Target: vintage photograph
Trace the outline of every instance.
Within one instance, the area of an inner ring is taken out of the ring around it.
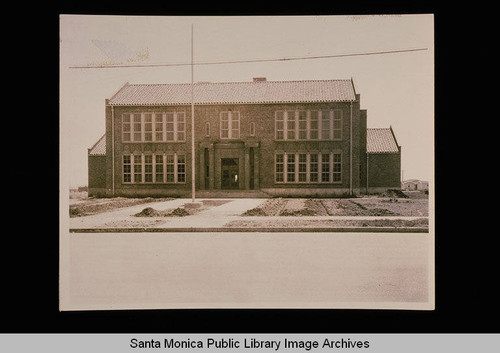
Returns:
[[[322,308],[434,310],[434,34],[432,14],[397,15],[323,16],[154,16],[60,15],[60,311],[93,310],[204,308]]]

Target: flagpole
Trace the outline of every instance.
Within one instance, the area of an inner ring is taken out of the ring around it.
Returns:
[[[195,203],[195,143],[194,114],[194,71],[193,48],[193,35],[194,37],[193,23],[191,26],[191,151],[192,159],[191,166],[192,174],[191,178],[192,184],[192,202]]]

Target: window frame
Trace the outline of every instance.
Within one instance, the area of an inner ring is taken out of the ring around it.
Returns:
[[[298,151],[288,153],[284,151],[276,151],[274,159],[274,182],[277,184],[342,184],[342,151],[338,150],[328,152],[316,151]],[[335,156],[339,156],[339,160],[335,160]],[[340,179],[336,180],[335,174]]]
[[[135,184],[146,184],[150,185],[157,184],[185,184],[187,176],[187,165],[186,154],[182,152],[176,152],[172,153],[127,153],[122,155],[122,184],[132,185]],[[172,181],[168,181],[169,173],[172,177]],[[130,181],[126,181],[126,175],[130,177]],[[152,162],[147,162],[150,156]],[[184,161],[179,164],[179,159]],[[161,174],[161,180],[157,177]],[[168,171],[171,166],[172,172]],[[157,159],[161,156],[160,161]],[[149,174],[151,177],[147,178]],[[147,181],[149,179],[152,181]]]
[[[221,111],[219,115],[220,131],[219,135],[221,140],[237,140],[241,138],[241,115],[239,111],[226,110],[228,111]],[[223,124],[224,120],[223,118],[227,113],[227,130],[225,127],[223,130]],[[222,133],[227,131],[227,137]],[[233,127],[237,125],[237,129]],[[232,117],[234,113],[234,118]]]
[[[186,128],[187,120],[185,111],[164,111],[162,112],[148,111],[146,112],[126,112],[121,115],[122,134],[121,139],[122,143],[143,143],[166,142],[186,142]],[[152,121],[146,120],[149,115]],[[149,135],[151,139],[146,140]],[[167,120],[172,117],[172,121]],[[130,136],[127,141],[126,136]],[[172,137],[168,137],[169,133]],[[173,130],[168,130],[169,127]],[[126,130],[128,126],[129,131]]]

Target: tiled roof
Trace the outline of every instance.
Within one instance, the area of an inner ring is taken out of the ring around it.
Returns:
[[[398,145],[392,130],[392,128],[367,128],[367,153],[395,153],[399,152]]]
[[[94,145],[94,146],[89,149],[88,154],[91,155],[96,156],[105,155],[106,153],[106,135],[103,135]]]
[[[295,81],[263,81],[241,82],[207,83],[194,83],[194,104],[248,104],[263,103],[328,102],[355,101],[355,92],[351,79],[343,79],[341,80],[317,80]],[[124,105],[128,106],[141,105],[175,105],[191,103],[191,84],[125,84],[109,101],[109,105]]]

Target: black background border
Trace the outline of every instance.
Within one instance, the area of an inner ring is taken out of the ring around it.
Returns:
[[[119,8],[102,5],[96,7],[86,4],[80,6],[32,9],[33,20],[29,21],[30,37],[6,34],[15,46],[12,50],[25,54],[16,62],[27,76],[24,80],[17,78],[11,88],[17,101],[10,104],[18,110],[24,107],[43,107],[44,115],[31,118],[27,142],[15,141],[17,162],[22,161],[18,154],[30,156],[29,168],[10,168],[3,173],[20,188],[6,187],[6,197],[14,200],[5,214],[4,224],[13,224],[4,230],[2,294],[4,309],[1,332],[6,333],[482,333],[498,332],[498,306],[495,287],[494,254],[487,254],[488,248],[480,238],[484,233],[475,225],[464,222],[457,226],[457,215],[454,211],[453,189],[456,185],[445,173],[457,163],[457,158],[450,157],[451,147],[457,129],[449,126],[452,113],[451,90],[448,86],[451,58],[446,54],[455,47],[459,13],[423,5],[398,7],[393,5],[370,7],[359,3],[341,8],[335,4],[335,10],[323,7],[299,9],[293,6],[277,9],[265,8],[260,10],[241,8],[220,10],[210,4],[205,7],[181,5],[164,8],[135,3],[128,6],[120,3]],[[431,311],[396,310],[256,309],[156,310],[94,311],[60,312],[58,308],[59,264],[59,46],[59,14],[155,15],[329,15],[398,14],[422,14],[433,13],[435,17],[435,143],[436,287],[436,309]],[[36,207],[30,208],[18,197],[23,188],[36,186],[37,194]],[[25,95],[28,86],[36,89],[29,102]],[[23,122],[20,117],[9,122],[14,128]]]

